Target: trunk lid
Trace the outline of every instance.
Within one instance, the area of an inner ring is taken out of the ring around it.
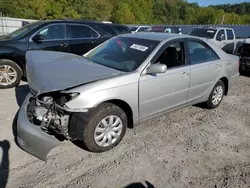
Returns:
[[[100,65],[88,60],[83,57],[72,54],[60,52],[44,51],[28,51],[26,54],[26,64],[27,78],[30,88],[37,93],[37,95],[48,92],[63,90],[72,87],[78,86],[86,83],[116,76],[123,74],[123,72]]]

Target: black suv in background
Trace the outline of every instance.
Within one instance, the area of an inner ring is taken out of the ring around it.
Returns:
[[[75,54],[82,55],[103,42],[114,36],[125,33],[131,33],[130,29],[126,26],[118,24],[105,23],[94,21],[66,20],[47,20],[43,21],[38,21],[24,26],[8,35],[0,36],[0,89],[9,88],[14,87],[19,84],[22,78],[26,79],[25,64],[25,55],[27,50],[46,50],[66,52]]]

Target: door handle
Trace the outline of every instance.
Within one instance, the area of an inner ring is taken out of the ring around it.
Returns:
[[[190,74],[186,72],[182,72],[184,73],[180,76],[183,78],[187,78]]]
[[[68,47],[68,44],[64,43],[61,43],[60,46],[63,47]]]

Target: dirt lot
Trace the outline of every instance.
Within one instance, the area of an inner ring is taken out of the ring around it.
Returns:
[[[191,107],[180,110],[142,124],[131,130],[128,130],[123,141],[114,149],[105,153],[97,154],[85,151],[69,142],[65,142],[50,153],[47,163],[43,162],[21,150],[15,143],[12,131],[12,125],[13,119],[27,91],[27,87],[24,83],[16,89],[0,90],[0,146],[4,151],[0,150],[0,156],[3,155],[0,170],[0,187],[4,187],[7,180],[7,186],[12,188],[19,187],[91,187],[95,188],[102,187],[145,187],[141,185],[127,186],[133,183],[140,182],[146,185],[145,181],[153,187],[161,188],[172,187],[249,187],[250,183],[250,77],[240,77],[236,85],[225,98],[221,106],[214,110],[206,110],[196,107]],[[10,149],[7,148],[10,143]]]

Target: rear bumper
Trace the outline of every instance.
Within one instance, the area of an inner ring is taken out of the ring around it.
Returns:
[[[42,131],[40,127],[31,123],[30,122],[27,117],[27,106],[32,95],[29,93],[26,98],[21,107],[18,115],[17,124],[17,141],[20,147],[32,155],[42,160],[46,161],[49,151],[60,144],[60,141],[55,138],[55,137],[48,134]]]
[[[241,65],[241,69],[244,71],[250,71],[250,62],[248,63],[242,63]]]
[[[241,62],[240,67],[241,71],[250,71],[250,57],[243,57],[242,59],[241,57]]]

